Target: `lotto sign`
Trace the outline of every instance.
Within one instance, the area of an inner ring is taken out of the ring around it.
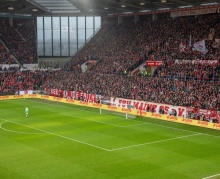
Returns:
[[[163,65],[163,62],[161,61],[147,61],[146,64],[146,66],[158,66]]]

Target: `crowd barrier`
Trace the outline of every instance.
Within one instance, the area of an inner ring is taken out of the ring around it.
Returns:
[[[65,98],[61,98],[57,97],[44,95],[34,94],[27,94],[25,95],[16,95],[0,96],[0,100],[9,100],[16,99],[35,98],[42,99],[59,102],[70,104],[78,105],[88,107],[99,108],[107,110],[112,111],[130,114],[135,115],[139,115],[140,117],[140,110],[124,108],[121,107],[111,106],[103,104],[94,103],[75,100]],[[212,123],[210,122],[197,120],[189,119],[181,117],[165,115],[161,114],[154,113],[143,111],[141,111],[141,116],[145,117],[156,118],[162,120],[168,121],[185,124],[201,127],[212,129],[220,130],[220,124],[216,123]]]

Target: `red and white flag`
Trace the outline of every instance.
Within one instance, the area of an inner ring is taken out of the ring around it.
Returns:
[[[186,45],[184,41],[182,41],[179,46],[180,53],[181,52],[187,52],[187,50]]]
[[[202,54],[206,54],[208,51],[206,48],[205,44],[205,40],[200,41],[197,42],[193,45],[193,49],[202,53]]]

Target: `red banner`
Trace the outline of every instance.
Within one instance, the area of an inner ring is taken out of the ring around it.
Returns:
[[[146,66],[158,66],[163,65],[163,62],[161,61],[147,61],[146,64]]]
[[[88,60],[87,63],[90,64],[96,64],[97,62],[97,60]]]
[[[50,91],[50,95],[52,96],[64,98],[73,99],[85,101],[92,102],[96,102],[97,100],[97,95],[95,94],[90,94],[83,92],[68,91],[64,90],[52,89]]]
[[[194,116],[203,116],[202,115],[204,116],[204,120],[208,120],[209,119],[211,120],[216,119],[220,119],[220,111],[219,111],[212,109],[208,110],[206,109],[202,109],[190,107],[187,107],[186,112],[187,110],[187,115],[186,115],[189,119],[191,115],[193,112]],[[198,118],[200,121],[200,117]]]
[[[163,109],[165,115],[166,114],[176,114],[176,116],[186,116],[186,107],[178,106],[174,106],[165,104],[161,104],[157,103],[147,102],[135,100],[119,98],[111,98],[111,104],[114,106],[116,106],[124,108],[129,108],[129,106],[132,106],[132,108],[137,109],[143,110],[145,111],[149,111],[157,113],[158,116],[159,114],[161,109]]]

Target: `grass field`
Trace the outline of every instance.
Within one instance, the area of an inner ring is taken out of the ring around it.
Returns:
[[[111,114],[99,114],[99,109],[95,109],[37,99],[15,100],[0,101],[0,179],[98,179],[194,179],[213,179],[220,178],[220,131],[213,130],[147,118],[136,118],[127,120],[125,117]],[[24,110],[27,105],[30,117],[26,118]]]

